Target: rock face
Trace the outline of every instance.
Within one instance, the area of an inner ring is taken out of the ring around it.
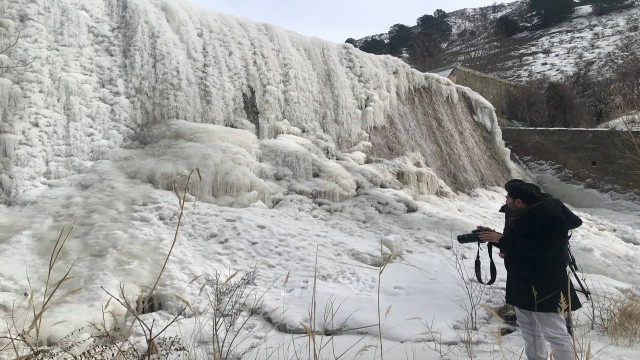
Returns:
[[[419,154],[423,160],[420,166],[427,167],[454,190],[467,190],[475,187],[499,184],[512,172],[492,107],[476,94],[434,75],[419,73],[393,57],[367,55],[348,44],[336,44],[300,35],[272,26],[198,9],[181,1],[122,0],[50,1],[17,0],[2,4],[2,29],[8,36],[2,45],[19,36],[19,42],[3,55],[2,62],[9,65],[31,64],[6,69],[0,76],[0,185],[5,198],[68,176],[86,171],[95,161],[108,158],[109,153],[120,148],[137,146],[147,130],[175,120],[237,128],[255,134],[260,141],[288,133],[311,141],[326,153],[328,159],[348,159],[361,163],[378,159],[389,160],[409,154]]]

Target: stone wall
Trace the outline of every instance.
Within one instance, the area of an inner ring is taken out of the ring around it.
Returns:
[[[468,87],[477,92],[490,102],[495,108],[496,115],[500,118],[508,119],[508,106],[510,94],[518,88],[518,84],[495,77],[457,65],[451,72],[448,77],[452,81],[457,84]]]
[[[583,129],[542,129],[520,128],[502,128],[503,139],[512,152],[520,157],[531,156],[539,160],[552,161],[573,172],[578,180],[585,181],[589,180],[592,185],[600,187],[606,184],[616,185],[628,190],[640,192],[640,169],[637,164],[631,164],[629,156],[624,155],[625,150],[639,155],[629,140],[629,133],[609,130]],[[634,132],[636,138],[640,138],[640,132]]]

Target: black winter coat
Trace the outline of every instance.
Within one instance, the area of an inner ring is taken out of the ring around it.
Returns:
[[[569,209],[564,204],[563,202],[555,198],[550,195],[545,193],[543,196],[543,202],[551,207],[555,210],[561,213],[561,214],[565,219],[567,223],[569,230],[575,229],[582,225],[582,220]]]
[[[567,274],[566,256],[568,243],[568,227],[565,218],[550,204],[544,201],[530,207],[519,217],[511,220],[498,244],[501,250],[506,254],[504,262],[507,271],[506,302],[523,310],[538,312],[558,312],[561,292],[564,298],[568,304],[568,286],[570,286],[571,302],[571,310],[579,309],[581,304]]]

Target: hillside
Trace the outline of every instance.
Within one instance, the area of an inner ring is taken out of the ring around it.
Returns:
[[[393,54],[420,71],[437,73],[455,66],[462,66],[514,82],[516,86],[499,100],[509,108],[499,116],[530,127],[594,127],[640,110],[640,42],[636,40],[640,35],[640,1],[630,0],[622,7],[603,11],[601,5],[579,5],[555,23],[544,25],[541,14],[531,10],[529,0],[505,4],[496,4],[485,7],[459,10],[447,14],[441,11],[419,17],[415,26],[394,25],[388,33],[347,41],[363,50],[379,54]]]
[[[480,8],[464,9],[448,13],[447,20],[452,28],[451,38],[443,44],[443,52],[436,57],[414,61],[412,65],[423,72],[442,67],[458,64],[514,81],[523,81],[539,76],[558,78],[575,70],[581,63],[592,61],[594,65],[612,71],[614,66],[626,57],[635,56],[640,52],[640,42],[636,40],[640,34],[640,9],[638,1],[630,8],[599,16],[594,13],[591,5],[577,6],[573,15],[565,21],[547,28],[540,29],[536,26],[533,14],[527,7],[528,2],[523,0],[507,4],[498,4]],[[501,35],[496,32],[496,20],[503,15],[516,19],[523,31],[511,37]],[[379,34],[357,40],[354,45],[359,46],[368,39],[374,38],[388,41],[388,34]],[[404,59],[409,61],[406,51]]]

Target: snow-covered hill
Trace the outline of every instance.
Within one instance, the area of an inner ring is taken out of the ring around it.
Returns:
[[[448,13],[447,21],[452,25],[453,32],[451,38],[444,46],[444,53],[436,59],[415,64],[421,70],[425,71],[437,68],[459,64],[513,81],[525,81],[535,77],[545,76],[553,79],[572,72],[579,66],[587,62],[592,62],[595,67],[610,72],[623,59],[640,54],[640,2],[635,1],[635,6],[599,16],[594,14],[590,5],[579,6],[575,8],[575,13],[567,20],[545,29],[536,29],[534,16],[527,7],[528,1],[522,0],[503,4],[495,4],[487,7],[463,9]],[[495,19],[504,15],[516,20],[522,28],[529,29],[511,37],[505,37],[495,34]],[[380,34],[357,40],[356,45],[369,38],[386,39],[385,34]]]
[[[554,78],[571,73],[579,66],[586,62],[591,62],[595,68],[600,68],[606,71],[613,71],[615,65],[627,56],[640,54],[640,27],[640,5],[605,15],[597,16],[592,13],[591,5],[577,7],[573,16],[568,20],[548,29],[522,33],[515,36],[513,41],[523,43],[512,47],[511,60],[490,66],[490,71],[504,78],[516,81],[521,81],[537,77],[546,76]]]

